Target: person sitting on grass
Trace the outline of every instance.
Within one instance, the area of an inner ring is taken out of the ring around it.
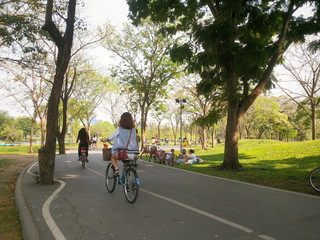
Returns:
[[[182,149],[180,155],[179,153],[178,159],[185,159],[187,157],[186,150],[187,149]]]
[[[185,160],[185,164],[193,164],[197,162],[197,157],[196,159],[195,151],[192,149],[189,150],[189,155],[187,156]]]
[[[170,152],[167,153],[166,156],[167,161],[168,159],[173,158],[173,160],[176,156],[174,152],[176,151],[173,149],[171,149]]]
[[[177,159],[177,164],[182,164],[180,163],[184,164],[182,163],[187,164],[192,164],[197,163],[197,158],[195,154],[195,151],[192,149],[189,150],[189,155],[182,159],[180,157],[181,157],[180,155],[178,160]]]

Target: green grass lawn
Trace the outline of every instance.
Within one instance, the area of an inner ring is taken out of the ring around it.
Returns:
[[[272,187],[304,193],[320,195],[309,186],[308,177],[309,172],[315,167],[320,165],[320,140],[312,141],[289,143],[271,140],[239,140],[239,160],[243,167],[241,171],[222,171],[215,168],[221,164],[223,160],[224,144],[218,145],[214,148],[207,151],[196,149],[196,155],[201,157],[205,162],[192,165],[179,165],[175,167],[205,174],[247,182]]]
[[[309,172],[315,167],[320,165],[320,140],[312,141],[290,143],[272,140],[239,140],[239,160],[243,167],[240,171],[225,171],[215,168],[223,162],[224,152],[224,144],[219,144],[212,148],[206,151],[201,150],[195,146],[195,154],[200,157],[206,162],[190,165],[183,164],[174,166],[178,168],[209,175],[241,181],[256,184],[304,193],[320,195],[309,186],[308,177]]]
[[[16,146],[0,146],[0,154],[28,154],[29,152],[29,145],[20,145]],[[37,153],[39,148],[40,148],[40,145],[33,145],[33,152],[36,153]]]

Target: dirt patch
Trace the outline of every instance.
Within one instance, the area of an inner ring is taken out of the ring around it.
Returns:
[[[29,164],[38,160],[37,155],[0,155],[1,162],[2,164],[0,168],[0,240],[19,240],[23,239],[22,237],[21,228],[19,220],[18,212],[15,206],[14,193],[16,182],[20,172],[22,170]]]

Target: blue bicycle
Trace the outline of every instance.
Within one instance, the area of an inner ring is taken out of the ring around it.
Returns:
[[[116,177],[114,177],[114,173],[115,169],[111,162],[109,164],[107,167],[105,177],[105,181],[107,190],[111,193],[115,191],[116,183],[123,186],[124,193],[126,198],[129,203],[133,203],[138,199],[140,181],[139,180],[138,175],[135,169],[137,167],[136,160],[133,160],[129,159],[127,160],[123,160],[123,167],[122,174]]]

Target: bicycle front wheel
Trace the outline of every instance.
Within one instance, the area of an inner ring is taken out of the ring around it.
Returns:
[[[126,198],[129,203],[134,203],[136,200],[138,196],[139,192],[139,186],[140,182],[138,178],[137,172],[132,168],[128,168],[125,173],[126,177],[125,183],[123,187],[124,189],[124,193]]]
[[[114,176],[114,168],[112,164],[109,164],[107,167],[105,177],[105,181],[107,190],[111,193],[115,190],[116,184],[116,178]]]
[[[318,167],[314,169],[310,172],[309,178],[309,182],[312,187],[317,191],[320,192],[320,167]]]

